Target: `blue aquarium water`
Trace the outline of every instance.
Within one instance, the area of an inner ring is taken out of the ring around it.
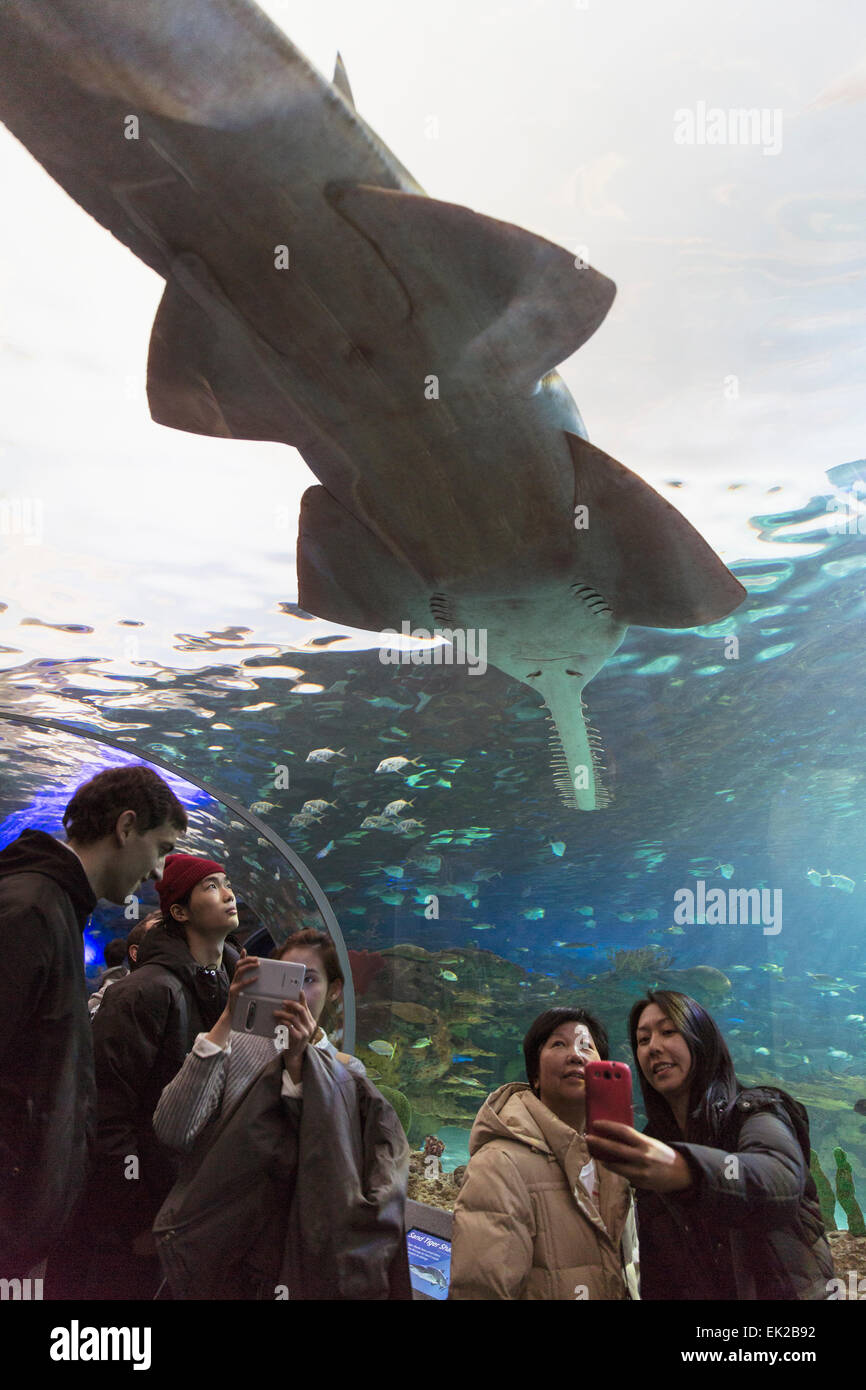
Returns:
[[[376,650],[303,647],[304,614],[291,611],[300,636],[290,648],[262,653],[249,630],[184,636],[200,653],[195,670],[129,666],[123,679],[101,671],[99,659],[10,662],[2,681],[2,842],[30,823],[56,831],[69,790],[104,765],[147,756],[212,788],[214,797],[177,781],[193,816],[187,848],[226,860],[252,926],[263,923],[279,938],[298,920],[317,921],[315,904],[270,842],[220,804],[221,793],[241,803],[300,856],[328,897],[355,967],[356,1050],[379,1085],[402,1092],[412,1142],[434,1133],[445,1141],[444,1168],[466,1162],[469,1129],[485,1095],[505,1081],[524,1080],[521,1040],[532,1018],[551,1005],[579,1002],[597,1012],[609,1029],[612,1057],[631,1061],[624,1028],[630,1004],[656,982],[692,994],[708,1007],[723,1028],[742,1082],[780,1084],[807,1106],[818,1160],[832,1180],[836,1146],[848,1152],[861,1199],[866,1185],[866,960],[863,929],[866,877],[862,624],[866,607],[866,548],[861,537],[829,526],[825,496],[801,512],[755,518],[775,557],[731,566],[750,593],[742,608],[716,627],[682,632],[630,629],[625,644],[584,693],[604,744],[613,802],[606,810],[582,814],[560,805],[550,772],[544,708],[530,690],[490,667],[482,680],[457,667],[382,663]],[[101,911],[88,934],[89,976],[97,974],[104,939],[129,928],[122,914]],[[812,555],[778,559],[779,542],[814,540]],[[65,723],[65,734],[15,722],[36,717]],[[377,772],[386,759],[409,760]]]

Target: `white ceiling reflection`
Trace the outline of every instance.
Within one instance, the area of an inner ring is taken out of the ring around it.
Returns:
[[[808,553],[810,545],[767,544],[748,523],[754,514],[793,510],[828,489],[824,470],[862,455],[866,245],[859,164],[866,97],[862,7],[852,0],[830,0],[818,25],[808,0],[735,0],[721,8],[707,0],[521,0],[521,4],[438,0],[436,5],[329,0],[316,6],[268,0],[262,5],[318,67],[328,73],[341,49],[360,111],[432,196],[469,205],[578,249],[619,284],[619,296],[603,328],[563,369],[594,441],[668,495],[726,560]],[[237,662],[238,650],[277,656],[338,632],[345,647],[370,647],[376,639],[284,611],[298,597],[293,554],[300,495],[315,480],[297,453],[286,446],[199,439],[151,423],[143,390],[147,343],[163,283],[74,204],[11,136],[0,130],[2,342],[0,349],[0,502],[39,501],[19,533],[0,536],[3,668],[41,657],[67,662],[99,659],[113,675]],[[683,146],[674,140],[675,112],[700,105],[782,112],[778,151],[732,144]],[[183,638],[217,633],[204,650]]]

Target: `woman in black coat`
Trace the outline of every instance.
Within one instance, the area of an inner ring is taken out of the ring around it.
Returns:
[[[775,1299],[826,1300],[834,1271],[809,1164],[810,1150],[806,1110],[783,1091],[772,1087],[744,1088],[735,1076],[731,1056],[716,1023],[698,1002],[683,994],[664,990],[650,993],[630,1010],[629,1032],[649,1122],[643,1134],[627,1126],[601,1121],[587,1143],[591,1153],[636,1186],[642,1299]]]

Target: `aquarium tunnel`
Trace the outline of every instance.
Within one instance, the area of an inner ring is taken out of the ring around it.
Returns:
[[[552,779],[543,706],[525,686],[490,668],[480,681],[465,667],[434,663],[435,645],[409,642],[417,660],[387,664],[352,632],[332,632],[295,608],[285,614],[286,642],[262,650],[253,633],[232,627],[183,636],[184,661],[175,668],[98,644],[92,627],[19,624],[22,652],[7,621],[1,748],[3,844],[28,825],[56,832],[71,789],[98,769],[131,759],[163,769],[191,814],[186,849],[227,861],[251,927],[263,925],[279,940],[290,901],[332,933],[348,978],[343,1035],[377,1085],[398,1094],[401,1118],[415,1150],[431,1135],[444,1144],[441,1173],[429,1191],[416,1173],[414,1195],[448,1209],[457,1193],[450,1176],[467,1162],[469,1131],[484,1096],[505,1082],[524,1079],[521,1041],[531,1020],[549,1006],[579,1002],[600,1015],[610,1032],[613,1058],[631,1061],[625,1027],[629,1005],[653,984],[682,989],[710,1009],[722,1028],[742,1082],[780,1084],[808,1108],[814,1153],[832,1185],[838,1148],[848,1156],[856,1180],[866,1167],[866,978],[862,918],[866,878],[859,634],[866,604],[866,556],[861,538],[828,529],[827,494],[797,514],[763,515],[757,520],[775,558],[732,563],[749,596],[740,610],[716,627],[685,632],[634,630],[586,694],[604,745],[614,800],[606,809],[584,814],[561,806]],[[123,910],[99,908],[87,933],[87,979],[97,981],[105,941],[124,929]],[[806,537],[808,553],[788,558],[792,538]]]
[[[411,1147],[409,1195],[444,1240],[470,1156],[470,1132],[488,1095],[525,1078],[523,1037],[550,1007],[583,1006],[606,1025],[612,1060],[635,1066],[626,1028],[631,1006],[653,987],[689,994],[718,1022],[742,1085],[780,1087],[806,1108],[822,1215],[830,1231],[866,1231],[866,470],[862,440],[862,197],[850,175],[864,76],[848,69],[863,19],[843,4],[831,24],[799,26],[779,1],[720,26],[717,6],[567,4],[432,6],[285,5],[284,0],[159,0],[136,6],[0,4],[0,161],[9,209],[0,226],[4,294],[0,460],[0,849],[29,827],[63,838],[61,815],[74,789],[102,770],[142,762],[167,779],[190,817],[177,849],[225,863],[241,906],[238,943],[281,942],[299,922],[329,933],[346,982],[326,1031],[391,1102]],[[105,947],[157,903],[152,887],[124,905],[100,902],[85,928],[85,973],[92,994],[106,968]],[[751,142],[705,136],[714,83],[731,115],[779,117]],[[697,110],[674,122],[675,92],[693,91]],[[635,1125],[648,1121],[635,1083]]]

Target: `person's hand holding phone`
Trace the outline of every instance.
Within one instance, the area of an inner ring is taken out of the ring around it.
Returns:
[[[626,1178],[633,1186],[663,1193],[683,1190],[692,1185],[691,1169],[684,1156],[666,1144],[625,1125],[608,1120],[598,1120],[586,1137],[587,1146],[592,1157],[604,1163],[608,1169]]]
[[[238,995],[256,979],[259,962],[258,957],[247,955],[243,949],[236,965],[225,1008],[211,1030],[206,1035],[207,1039],[224,1049],[230,1037],[232,1011]]]
[[[308,1009],[304,992],[301,990],[298,1001],[283,1000],[281,1008],[274,1010],[275,1025],[284,1029],[288,1040],[282,1049],[285,1054],[285,1065],[293,1082],[298,1083],[301,1079],[304,1051],[317,1032],[318,1024]]]

